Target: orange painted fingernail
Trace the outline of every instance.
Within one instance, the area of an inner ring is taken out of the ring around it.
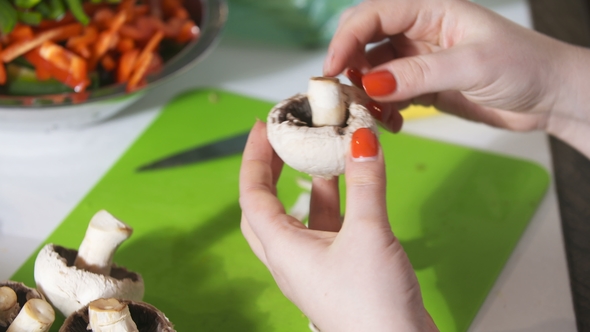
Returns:
[[[355,68],[349,68],[346,72],[346,76],[348,77],[352,84],[359,88],[363,89],[362,79],[362,75],[361,71]]]
[[[384,116],[384,109],[383,105],[373,101],[369,101],[366,105],[367,109],[374,118],[381,122],[383,122]]]
[[[403,125],[404,120],[403,117],[399,111],[392,111],[388,120],[388,126],[390,130],[394,133],[398,133],[401,129]]]
[[[384,96],[390,94],[396,90],[397,83],[393,75],[388,71],[377,71],[375,72],[369,73],[362,76],[362,81],[363,87],[368,95],[374,97]]]
[[[351,143],[351,154],[354,161],[360,162],[369,161],[373,161],[377,159],[376,157],[378,153],[378,142],[376,137],[372,130],[368,128],[360,128],[353,133]]]

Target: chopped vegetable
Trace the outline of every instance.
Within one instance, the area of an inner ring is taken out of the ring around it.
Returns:
[[[74,17],[81,23],[84,25],[88,24],[90,20],[88,16],[86,14],[82,6],[81,0],[65,0],[69,9]]]
[[[85,90],[116,83],[126,84],[129,92],[147,83],[147,77],[161,70],[165,60],[179,51],[181,46],[199,37],[200,29],[189,16],[181,0],[0,0],[0,93],[30,95],[68,91],[77,92],[83,102],[88,96]],[[31,94],[24,89],[28,84],[35,93]],[[54,84],[62,85],[58,90]]]
[[[9,46],[0,53],[0,60],[6,63],[12,61],[17,57],[24,54],[47,41],[58,41],[65,40],[73,36],[80,34],[82,27],[79,23],[74,23],[62,27],[58,27],[41,33],[39,34],[31,40],[24,40],[15,42]]]
[[[17,13],[15,8],[10,4],[8,0],[0,0],[0,33],[7,34],[11,32],[17,22]]]

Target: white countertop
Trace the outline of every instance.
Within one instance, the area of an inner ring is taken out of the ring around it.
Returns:
[[[178,93],[191,87],[210,86],[272,101],[276,101],[305,90],[308,77],[320,74],[325,50],[296,51],[266,46],[222,41],[214,51],[195,68],[154,91],[113,118],[97,125],[79,129],[37,132],[0,131],[0,280],[9,278],[37,247],[68,214],[155,117],[164,103]],[[555,190],[553,183],[542,203],[471,327],[470,331],[535,332],[576,331]],[[407,121],[403,130],[409,133],[535,161],[551,172],[551,160],[546,136],[542,133],[512,133],[465,121],[446,115]],[[505,0],[499,1],[479,0],[478,2],[527,27],[531,26],[527,4],[520,0]]]

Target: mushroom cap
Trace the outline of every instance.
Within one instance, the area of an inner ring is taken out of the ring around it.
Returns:
[[[19,308],[23,308],[24,304],[31,299],[41,299],[45,300],[45,298],[37,289],[26,286],[24,283],[9,280],[7,281],[0,282],[0,287],[7,286],[14,290],[17,296],[17,300]],[[9,326],[4,326],[0,325],[0,332],[5,332]]]
[[[89,272],[75,267],[74,262],[77,256],[77,250],[65,248],[54,244],[47,244],[39,253],[35,261],[34,276],[39,291],[44,294],[48,301],[66,317],[94,300],[101,298],[117,298],[140,301],[144,298],[144,283],[141,275],[118,266],[114,265],[109,276]]]
[[[269,141],[278,155],[286,164],[295,169],[313,176],[317,176],[325,178],[330,178],[344,173],[346,159],[353,133],[360,128],[370,128],[376,135],[378,131],[375,121],[364,105],[369,99],[358,88],[342,84],[342,91],[346,99],[345,102],[348,112],[346,123],[343,127],[333,126],[311,127],[311,110],[306,94],[298,94],[279,103],[272,108],[267,119],[267,133]]]
[[[21,308],[29,299],[37,298],[45,300],[44,296],[37,289],[26,286],[24,283],[9,280],[7,281],[0,282],[0,287],[7,286],[13,289],[17,295],[17,300]]]
[[[165,315],[154,306],[145,302],[125,300],[119,299],[119,302],[127,304],[132,318],[140,332],[176,332],[173,325]],[[86,305],[68,316],[59,330],[59,332],[88,332],[87,328],[89,323],[88,305]]]

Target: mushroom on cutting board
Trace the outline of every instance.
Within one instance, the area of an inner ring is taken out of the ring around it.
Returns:
[[[341,84],[337,78],[323,77],[312,77],[309,82],[307,94],[298,94],[279,103],[271,109],[267,121],[267,127],[268,139],[278,155],[286,164],[299,171],[318,177],[329,178],[343,174],[346,159],[353,133],[360,128],[369,128],[377,135],[377,127],[373,118],[364,106],[370,99],[359,89],[355,87]]]
[[[23,283],[12,281],[0,282],[0,332],[9,332],[34,331],[43,332],[48,330],[55,319],[55,315],[53,309],[50,304],[46,302],[42,294],[35,289],[27,286]]]
[[[65,321],[58,332],[86,332],[90,330],[93,332],[110,332],[114,331],[121,332],[176,332],[173,325],[165,315],[154,306],[144,302],[110,298],[108,299],[98,299],[92,302],[70,315]]]
[[[8,327],[7,332],[48,332],[55,319],[55,313],[53,308],[45,299],[34,298],[27,301],[14,320]]]
[[[0,327],[7,327],[14,319],[17,315],[20,309],[20,306],[17,299],[17,295],[15,291],[11,288],[7,286],[2,286],[0,289]]]
[[[44,294],[48,301],[66,317],[92,301],[101,298],[116,298],[140,301],[144,294],[144,283],[142,278],[139,274],[113,264],[112,260],[115,252],[119,245],[131,235],[133,229],[102,209],[92,217],[83,240],[78,250],[70,249],[53,244],[47,244],[39,253],[35,262],[34,275],[38,290]]]

